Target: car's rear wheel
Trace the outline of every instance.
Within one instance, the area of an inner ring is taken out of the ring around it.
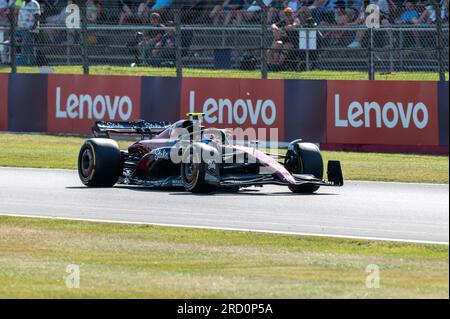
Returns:
[[[285,160],[285,167],[290,173],[297,174],[309,174],[321,179],[323,178],[323,160],[319,148],[315,144],[309,143],[296,143],[293,148],[288,150]],[[290,190],[295,193],[315,193],[321,186],[310,184],[304,184],[302,185],[297,185],[289,186]]]
[[[78,158],[78,171],[79,177],[83,184],[90,187],[112,187],[117,181],[122,172],[122,156],[118,144],[112,139],[101,138],[87,139],[80,150]]]

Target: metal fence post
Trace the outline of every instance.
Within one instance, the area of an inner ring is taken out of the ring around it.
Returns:
[[[80,9],[81,17],[81,50],[82,58],[83,74],[89,74],[89,61],[87,43],[87,23],[86,8],[86,4],[84,3],[82,4],[81,5],[81,11]]]
[[[16,26],[15,19],[15,4],[13,3],[9,9],[10,32],[10,56],[11,62],[10,60],[11,66],[11,73],[15,73],[17,72],[16,59]]]
[[[310,30],[308,29],[306,29],[306,55],[305,59],[306,67],[306,71],[311,71],[310,58]]]
[[[266,49],[267,29],[268,9],[261,0],[259,4],[261,8],[261,78],[266,79],[268,76],[268,72],[266,56]]]
[[[436,51],[438,62],[439,81],[445,81],[445,68],[444,64],[443,45],[443,35],[442,28],[441,9],[439,1],[433,0],[433,5],[435,9],[436,21],[436,41],[437,39],[436,47]]]
[[[181,40],[182,36],[181,19],[180,17],[181,13],[181,9],[179,9],[175,11],[175,36],[176,58],[176,74],[177,78],[181,78],[182,76],[182,42]]]
[[[373,27],[369,28],[369,44],[368,48],[369,52],[369,72],[368,76],[369,80],[373,80],[375,79],[374,72],[374,33],[373,35],[374,29],[372,28]]]
[[[389,54],[389,73],[392,73],[394,70],[394,58],[393,54],[394,50],[394,40],[393,31],[392,29],[390,33],[389,31],[389,49],[390,47]]]

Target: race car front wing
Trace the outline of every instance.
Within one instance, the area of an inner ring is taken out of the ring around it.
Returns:
[[[328,161],[327,166],[327,179],[323,180],[309,174],[292,174],[295,180],[295,183],[288,183],[280,180],[272,175],[244,174],[235,175],[231,174],[223,176],[220,183],[220,186],[249,186],[273,184],[278,185],[298,185],[311,184],[321,186],[343,186],[344,184],[343,176],[341,166],[339,161]]]

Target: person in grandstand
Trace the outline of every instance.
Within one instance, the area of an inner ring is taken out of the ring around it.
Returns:
[[[277,23],[272,24],[272,26],[274,41],[270,49],[268,50],[266,55],[268,63],[269,70],[277,71],[286,68],[294,49],[298,47],[298,27],[300,26],[300,22],[291,8],[287,7],[284,11],[284,19]]]
[[[334,18],[331,22],[326,21],[322,21],[321,24],[323,26],[344,26],[348,25],[351,21],[351,10],[345,7],[345,0],[337,0],[334,5]],[[342,29],[336,30],[324,30],[322,33],[324,39],[328,39],[330,45],[337,46],[344,46],[348,44],[347,41],[351,34],[348,30]]]
[[[430,3],[428,2],[426,6],[425,5],[425,9],[419,18],[417,22],[419,24],[435,24],[437,19],[436,11],[434,6]],[[442,0],[440,4],[441,10],[441,20],[444,24],[449,22],[449,0]]]
[[[406,0],[405,3],[405,10],[403,13],[399,22],[402,24],[415,24],[417,23],[419,18],[419,14],[416,9],[414,2],[411,0]]]
[[[379,18],[380,25],[385,25],[385,26],[390,24],[389,19],[389,5],[387,0],[364,0],[361,6],[358,18],[353,22],[348,25],[355,25],[366,26],[366,20],[369,14],[366,10],[367,6],[371,4],[378,6],[380,15]],[[348,48],[357,49],[362,48],[362,41],[366,33],[366,30],[361,30],[356,33],[354,40],[348,46]]]
[[[18,17],[18,30],[21,32],[23,52],[22,53],[24,64],[30,66],[35,64],[35,45],[36,39],[39,33],[40,20],[41,11],[39,3],[35,0],[24,0],[24,4],[20,7]]]
[[[227,25],[231,24],[234,20],[238,24],[242,23],[243,19],[243,9],[245,4],[245,0],[225,0],[222,4],[218,3],[216,4],[211,12],[210,16],[214,24],[218,25],[223,17],[224,24]]]
[[[244,13],[244,20],[249,21],[259,21],[260,19],[259,12],[260,14],[261,8],[257,1],[253,1],[247,8]],[[271,23],[276,20],[279,16],[279,8],[277,8],[275,4],[272,3],[272,0],[262,0],[263,4],[268,8],[267,19],[268,22]]]
[[[141,3],[141,0],[120,0],[121,5],[119,17],[119,24],[123,24],[137,22],[142,22],[144,13],[146,7],[144,3]]]
[[[15,1],[13,0],[0,0],[0,26],[5,26],[9,24],[9,20],[8,16],[10,8],[12,8],[14,5]]]
[[[165,33],[155,45],[153,50],[151,52],[151,56],[148,62],[149,65],[154,66],[160,66],[164,64],[172,63],[175,59],[176,52],[175,48],[176,44],[175,39],[175,28],[173,22],[167,22],[167,28]]]
[[[143,41],[139,44],[142,61],[146,61],[151,54],[151,52],[156,45],[166,33],[165,29],[165,25],[162,23],[162,19],[159,13],[154,12],[150,16],[150,25],[152,29],[145,32]]]
[[[288,8],[287,7],[291,8],[294,12],[295,13],[300,9],[301,5],[301,1],[299,0],[285,0],[283,4],[284,8]]]

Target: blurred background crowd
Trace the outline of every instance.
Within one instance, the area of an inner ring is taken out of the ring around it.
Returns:
[[[169,0],[0,0],[0,64],[11,64],[11,43],[16,45],[17,65],[51,64],[56,65],[74,65],[83,63],[115,65],[186,66],[191,68],[240,69],[261,69],[271,71],[296,71],[318,69],[353,70],[379,69],[385,72],[418,70],[422,71],[435,70],[441,55],[448,52],[448,28],[449,0]],[[79,5],[83,2],[86,31],[81,32],[66,28],[68,19]],[[367,31],[367,22],[374,14],[373,8],[378,10],[379,24],[385,27],[372,32]],[[13,25],[17,26],[16,32],[11,32]]]
[[[284,20],[287,12],[297,19],[296,23],[303,25],[312,22],[318,25],[350,25],[361,24],[367,14],[366,9],[367,5],[374,4],[379,7],[381,18],[383,24],[432,24],[436,22],[436,13],[432,1],[428,0],[261,0],[261,2],[252,0],[112,0],[86,0],[87,19],[90,24],[143,24],[150,23],[152,13],[158,13],[161,17],[163,23],[174,19],[173,14],[175,8],[182,9],[182,19],[184,24],[230,25],[259,23],[261,9],[259,3],[263,3],[269,8],[267,17],[269,25]],[[40,6],[41,12],[40,22],[50,24],[63,24],[67,15],[66,7],[77,2],[77,0],[37,0]],[[26,0],[0,0],[0,24],[6,24],[8,7],[13,7],[18,12]],[[435,0],[440,2],[441,8],[441,18],[444,23],[448,22],[449,11],[448,0]]]

